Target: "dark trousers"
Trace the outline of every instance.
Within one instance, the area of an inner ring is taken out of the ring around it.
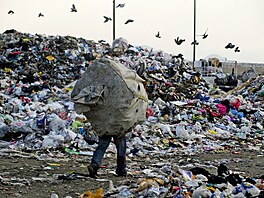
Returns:
[[[104,155],[113,137],[114,143],[116,145],[117,153],[117,164],[116,173],[118,174],[122,174],[126,173],[126,140],[125,136],[109,136],[105,135],[100,137],[99,136],[99,141],[98,146],[94,152],[93,155],[91,162],[91,165],[96,169],[94,170],[98,170],[100,166]]]

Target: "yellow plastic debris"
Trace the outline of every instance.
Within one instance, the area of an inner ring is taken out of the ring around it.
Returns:
[[[24,37],[23,42],[29,42],[30,41],[29,38],[25,38]]]
[[[90,191],[84,192],[86,193],[81,194],[79,198],[103,198],[103,190],[104,189],[101,188],[97,189],[95,194],[94,194]]]
[[[46,59],[50,61],[54,60],[55,58],[51,55],[47,56],[46,55]]]
[[[215,188],[211,186],[207,186],[206,188],[211,191],[214,192],[215,192],[216,188]]]
[[[60,164],[54,163],[47,163],[48,166],[62,166]]]
[[[217,134],[217,132],[213,130],[208,130],[209,133],[215,135]]]
[[[10,73],[11,71],[11,69],[10,68],[6,68],[4,69],[6,73]]]

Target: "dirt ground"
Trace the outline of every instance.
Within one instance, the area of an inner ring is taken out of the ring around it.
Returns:
[[[181,168],[189,164],[199,164],[210,172],[216,175],[216,168],[219,162],[225,162],[230,171],[231,170],[252,178],[257,176],[264,175],[264,160],[263,153],[254,151],[246,151],[240,152],[227,151],[220,153],[210,152],[192,156],[176,156],[169,159],[162,159],[156,156],[149,156],[146,158],[138,158],[128,159],[127,163],[129,175],[126,177],[117,177],[113,174],[115,167],[114,157],[108,158],[104,158],[103,162],[104,168],[100,169],[98,179],[81,176],[74,178],[62,177],[74,172],[86,174],[88,164],[90,160],[90,156],[81,156],[61,157],[55,156],[45,160],[41,160],[29,155],[16,154],[0,155],[0,175],[1,181],[0,186],[1,198],[17,197],[30,198],[34,197],[43,198],[49,198],[53,192],[60,197],[72,196],[71,197],[77,197],[88,190],[94,192],[101,186],[106,193],[109,185],[109,180],[113,181],[114,186],[128,185],[136,187],[136,183],[139,177],[144,177],[139,171],[143,169],[151,168],[154,162],[168,162],[172,164],[178,164]]]

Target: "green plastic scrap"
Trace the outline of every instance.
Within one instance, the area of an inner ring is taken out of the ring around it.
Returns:
[[[64,151],[72,155],[77,155],[80,153],[74,149],[73,150],[68,148],[63,149],[66,150]]]
[[[73,131],[77,131],[79,127],[82,127],[83,125],[83,123],[78,121],[73,121],[72,123],[72,127]]]

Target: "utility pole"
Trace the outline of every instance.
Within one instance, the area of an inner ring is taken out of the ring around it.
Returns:
[[[113,0],[113,40],[115,40],[115,0]]]
[[[193,40],[194,38],[193,49],[193,65],[194,67],[195,58],[196,50],[195,52],[196,44],[196,0],[194,0],[194,35],[192,36],[194,36]]]

